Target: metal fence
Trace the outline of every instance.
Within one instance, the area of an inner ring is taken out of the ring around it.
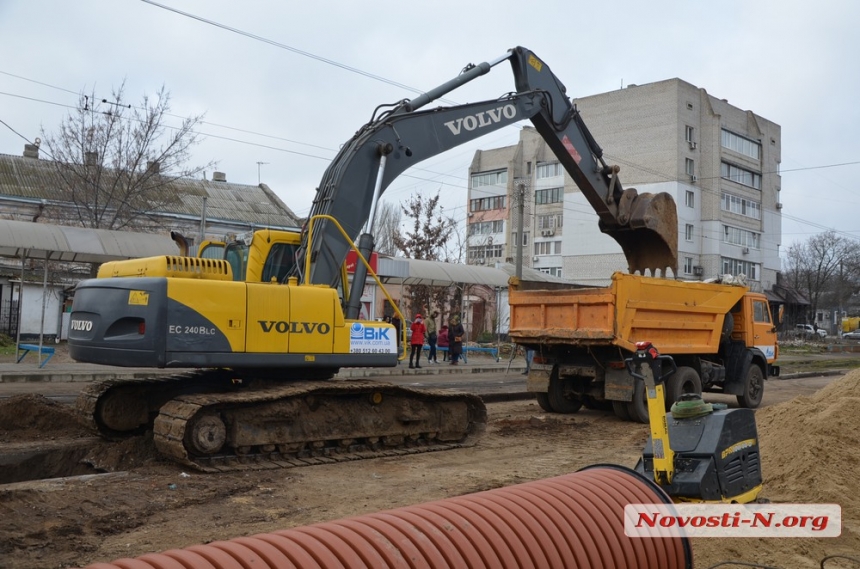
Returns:
[[[17,334],[19,319],[18,300],[7,300],[0,303],[0,334],[5,334],[13,338],[15,338]]]

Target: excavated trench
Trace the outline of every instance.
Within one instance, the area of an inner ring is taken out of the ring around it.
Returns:
[[[100,473],[105,472],[84,461],[102,441],[95,437],[82,439],[45,441],[0,444],[0,484]]]
[[[11,397],[0,400],[0,484],[101,473],[118,469],[105,458],[110,451],[120,456],[129,450],[106,442],[96,435],[71,405],[62,404],[40,395],[28,394]]]

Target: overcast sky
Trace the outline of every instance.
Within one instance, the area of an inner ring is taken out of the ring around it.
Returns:
[[[860,93],[860,2],[853,0],[808,2],[797,0],[693,1],[512,1],[359,2],[355,1],[293,2],[270,0],[159,0],[162,5],[262,38],[257,40],[142,0],[0,0],[0,119],[29,140],[56,128],[84,90],[106,98],[125,79],[127,96],[133,103],[165,86],[172,94],[172,113],[182,116],[205,113],[204,142],[195,148],[194,163],[216,161],[230,182],[256,184],[260,176],[298,215],[306,215],[323,172],[336,151],[367,120],[378,105],[412,97],[455,77],[465,65],[494,59],[518,44],[529,48],[549,64],[574,98],[677,77],[782,126],[783,255],[790,244],[831,228],[851,238],[860,237],[860,113],[857,100]],[[518,129],[508,128],[425,162],[400,178],[386,193],[386,201],[399,204],[415,192],[442,193],[446,211],[461,220],[465,217],[467,170],[475,149],[516,144]],[[460,103],[494,98],[514,89],[509,65],[504,64],[445,98]],[[25,140],[0,123],[0,153],[21,154]]]

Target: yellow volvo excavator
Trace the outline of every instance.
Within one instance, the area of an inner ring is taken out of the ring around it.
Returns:
[[[598,214],[600,229],[615,238],[625,252],[631,273],[677,269],[677,219],[674,201],[668,194],[642,195],[620,184],[617,166],[609,166],[555,74],[531,51],[518,46],[493,61],[468,66],[456,78],[418,97],[382,108],[346,143],[325,172],[315,198],[307,226],[300,232],[260,230],[227,242],[204,244],[197,256],[175,255],[104,264],[97,278],[80,282],[75,292],[69,337],[70,353],[76,360],[108,365],[184,369],[177,375],[98,383],[81,395],[78,406],[106,436],[118,437],[152,428],[156,445],[167,456],[198,469],[214,471],[248,468],[285,467],[403,452],[452,448],[469,442],[486,423],[486,409],[478,397],[407,389],[377,382],[331,380],[340,367],[394,367],[398,360],[393,326],[359,320],[360,293],[368,274],[376,207],[384,191],[399,174],[423,160],[522,120],[529,118]],[[512,65],[517,91],[485,102],[418,110],[506,60]],[[360,260],[349,288],[343,267],[346,255],[356,240]]]

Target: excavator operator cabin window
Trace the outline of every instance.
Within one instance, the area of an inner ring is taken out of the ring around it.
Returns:
[[[285,282],[288,275],[295,264],[295,257],[298,246],[293,244],[281,243],[275,243],[271,249],[263,269],[262,282],[270,282],[274,278],[279,282]]]
[[[245,280],[245,270],[247,265],[248,253],[248,247],[243,244],[237,243],[233,243],[228,245],[224,254],[224,259],[231,265],[234,281],[240,282]]]

